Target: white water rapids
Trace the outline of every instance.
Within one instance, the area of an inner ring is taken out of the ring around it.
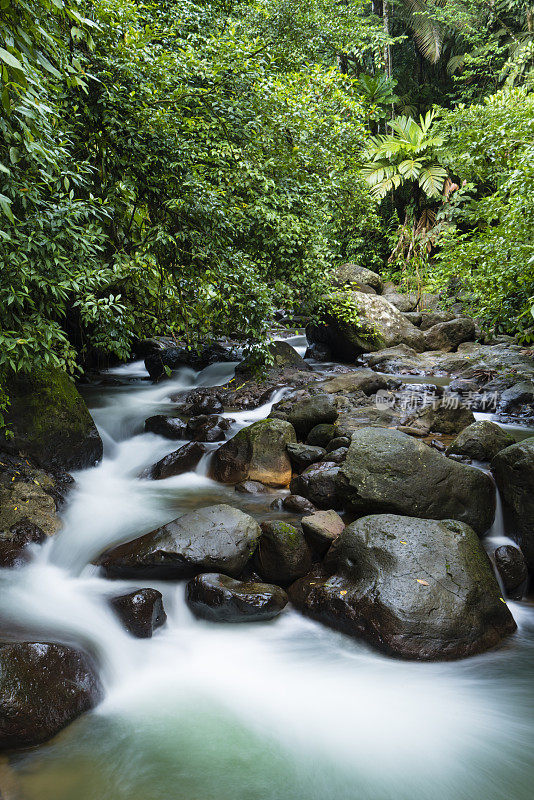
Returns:
[[[105,701],[44,746],[12,758],[22,800],[427,800],[531,800],[534,792],[534,681],[530,678],[534,654],[534,612],[527,602],[509,604],[519,626],[518,633],[498,650],[461,662],[442,664],[406,663],[383,657],[361,643],[330,631],[290,610],[268,624],[218,625],[195,620],[184,603],[184,583],[105,580],[89,562],[106,547],[146,532],[188,510],[217,502],[230,502],[262,519],[275,496],[243,496],[206,478],[205,469],[161,481],[139,481],[138,472],[180,445],[142,431],[145,417],[170,410],[168,396],[180,389],[224,383],[232,373],[232,365],[218,364],[197,373],[184,368],[160,386],[140,382],[102,389],[88,400],[105,443],[105,456],[98,467],[76,474],[77,487],[65,512],[62,532],[37,551],[27,568],[0,571],[3,615],[31,629],[39,637],[82,644],[97,653],[106,690]],[[163,592],[168,621],[150,640],[136,640],[127,634],[108,607],[106,598],[125,589],[151,584]],[[269,414],[270,403],[254,411],[228,415],[236,419],[235,430]],[[111,371],[117,376],[133,378],[145,375],[141,362]]]

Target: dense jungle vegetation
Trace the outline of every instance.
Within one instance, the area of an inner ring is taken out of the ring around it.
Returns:
[[[98,357],[129,357],[136,338],[169,333],[192,344],[228,333],[250,343],[262,340],[275,308],[298,309],[322,296],[330,267],[341,259],[457,296],[489,328],[528,343],[534,339],[534,7],[519,0],[372,0],[185,0],[0,0],[1,126],[0,181],[0,367],[28,372],[43,364],[60,364],[72,373]]]

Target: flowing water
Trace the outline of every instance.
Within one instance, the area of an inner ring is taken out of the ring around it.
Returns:
[[[534,793],[534,683],[530,677],[534,655],[534,607],[527,602],[509,604],[520,630],[497,651],[460,662],[441,664],[404,663],[384,657],[363,644],[328,630],[288,610],[272,622],[240,625],[216,625],[195,620],[184,602],[184,583],[150,582],[163,593],[168,622],[149,640],[135,640],[126,633],[108,608],[106,598],[143,582],[104,580],[90,561],[108,546],[135,537],[192,508],[227,501],[260,518],[274,514],[268,507],[275,496],[243,496],[206,478],[206,459],[195,472],[157,482],[138,480],[139,471],[180,445],[142,431],[145,417],[170,410],[168,394],[191,387],[221,384],[232,375],[232,364],[213,365],[198,374],[185,368],[157,387],[145,382],[142,362],[111,371],[128,384],[96,390],[87,398],[105,443],[105,457],[98,467],[76,474],[77,486],[65,513],[63,531],[36,552],[32,563],[21,569],[0,571],[3,615],[45,638],[81,644],[91,649],[99,659],[106,691],[105,702],[43,746],[11,758],[21,800],[415,800],[531,800]],[[230,433],[268,414],[279,393],[260,409],[228,415],[236,420]],[[500,543],[504,534],[500,514],[490,534]]]

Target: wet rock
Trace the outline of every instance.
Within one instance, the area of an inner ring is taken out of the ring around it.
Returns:
[[[312,464],[320,460],[325,455],[326,451],[324,448],[298,443],[291,443],[287,445],[287,451],[292,464],[296,471],[301,471]]]
[[[269,620],[279,615],[288,602],[286,591],[277,586],[252,580],[239,581],[222,574],[210,573],[197,576],[187,584],[186,597],[188,605],[197,617],[215,622],[249,622]]]
[[[312,563],[310,551],[301,530],[286,522],[277,520],[261,523],[261,535],[254,558],[255,567],[262,579],[276,584],[287,585],[310,571]]]
[[[360,292],[351,292],[351,300],[358,309],[358,322],[350,323],[336,318],[334,312],[324,317],[324,321],[320,325],[310,324],[306,329],[307,338],[311,342],[327,344],[335,357],[342,361],[352,362],[361,354],[404,343],[420,351],[427,349],[425,345],[425,335],[408,321],[399,310],[384,297],[364,294]]]
[[[68,493],[74,484],[74,479],[67,472],[49,472],[37,467],[27,459],[0,451],[0,530],[8,532],[11,527],[30,523],[40,529],[48,536],[57,532],[62,525],[58,513],[62,506]]]
[[[332,353],[330,348],[327,344],[312,343],[306,348],[304,359],[312,359],[322,363],[332,361]]]
[[[181,410],[184,415],[192,417],[220,414],[224,411],[224,407],[221,401],[217,395],[206,395],[185,404]]]
[[[475,325],[473,319],[466,317],[462,317],[446,322],[438,323],[427,330],[424,335],[425,341],[425,350],[436,350],[447,351],[454,350],[460,344],[464,342],[471,341],[475,338]]]
[[[142,588],[119,596],[113,597],[110,601],[111,606],[128,632],[138,638],[148,638],[152,637],[154,630],[164,625],[167,619],[163,604],[162,593],[152,588]]]
[[[257,481],[249,480],[236,484],[235,491],[244,494],[256,495],[261,494],[269,494],[273,491],[269,487]]]
[[[314,505],[308,499],[298,495],[291,494],[283,498],[281,505],[288,512],[299,514],[308,514],[316,510]]]
[[[493,459],[491,463],[491,469],[502,497],[504,506],[510,513],[514,524],[510,531],[510,535],[519,545],[523,553],[529,570],[534,570],[534,437],[530,437],[500,451]]]
[[[253,518],[237,509],[225,504],[218,504],[190,512],[143,536],[109,550],[102,554],[96,563],[101,566],[109,577],[178,579],[191,577],[201,572],[220,571],[235,577],[239,575],[254,552],[260,533],[260,528]]]
[[[332,424],[318,424],[311,430],[306,439],[306,443],[311,446],[321,447],[326,448],[331,440],[336,436],[336,426]]]
[[[372,288],[376,293],[380,294],[382,290],[382,280],[377,273],[356,264],[348,262],[337,266],[332,277],[332,284],[340,288],[350,287],[353,284],[362,284]]]
[[[431,432],[453,435],[458,433],[475,422],[475,418],[472,411],[461,403],[451,403],[451,398],[449,397],[417,412],[414,416],[410,416],[404,420],[405,424],[419,431],[419,435],[426,435]]]
[[[334,398],[327,394],[316,394],[302,399],[298,398],[280,402],[272,410],[270,418],[282,418],[292,424],[298,437],[304,439],[313,428],[320,424],[331,424],[337,419],[338,413]]]
[[[453,321],[455,318],[455,314],[449,311],[437,310],[438,311],[425,312],[421,313],[420,329],[424,331],[428,330],[437,324],[439,324]]]
[[[19,522],[14,524],[7,530],[0,530],[0,567],[4,568],[8,567],[21,566],[29,560],[29,554],[27,548],[29,544],[40,544],[45,541],[47,537],[43,530],[26,518],[22,518]]]
[[[349,448],[351,441],[350,437],[346,436],[338,436],[329,442],[326,448],[328,453],[333,452],[341,448]]]
[[[434,374],[439,362],[437,361],[434,353],[418,353],[415,349],[404,344],[383,349],[377,352],[364,353],[363,360],[371,369],[390,374]],[[461,364],[466,367],[469,363],[465,358]]]
[[[19,374],[15,375],[0,371],[0,382],[5,388],[11,403],[4,412],[5,423],[11,433],[10,437],[0,430],[0,447],[12,454],[22,453],[45,469],[71,471],[92,466],[102,458],[103,444],[97,429],[84,401],[71,378],[62,369],[49,367],[34,371],[31,376]]]
[[[192,417],[188,422],[186,428],[186,438],[191,440],[212,443],[222,441],[226,438],[226,434],[233,422],[233,420],[215,415],[200,415],[202,416]]]
[[[512,616],[500,595],[500,590],[487,556],[474,531],[467,525],[451,520],[412,519],[390,514],[364,517],[346,527],[329,550],[327,558],[327,573],[307,576],[290,587],[290,598],[294,605],[313,618],[355,637],[364,639],[389,654],[406,659],[427,660],[457,659],[477,654],[493,647],[517,628]]]
[[[102,688],[92,659],[82,651],[66,646],[44,642],[0,643],[0,750],[32,746],[48,740],[76,718],[96,705],[102,697]]]
[[[177,450],[169,454],[141,473],[140,478],[149,478],[155,480],[160,480],[185,473],[194,470],[206,452],[206,448],[202,443],[196,442],[191,442],[183,446]]]
[[[374,394],[379,390],[388,388],[388,383],[386,378],[367,368],[362,368],[357,371],[340,374],[326,380],[319,385],[321,389],[328,393],[336,394],[339,393],[353,393],[360,391],[369,396]]]
[[[510,545],[504,545],[497,548],[494,554],[495,564],[503,583],[507,595],[515,599],[520,599],[522,595],[522,589],[528,578],[528,572],[524,557],[519,549]]]
[[[198,351],[184,346],[170,346],[158,349],[149,354],[145,359],[145,367],[151,379],[156,381],[166,376],[167,369],[173,370],[183,366],[188,366],[196,370],[201,370],[213,363],[239,361],[239,355],[236,349],[229,348],[215,343]]]
[[[525,405],[534,406],[534,382],[531,380],[526,380],[515,384],[501,394],[499,405],[499,410],[508,413],[512,412],[520,406]]]
[[[340,503],[337,491],[337,477],[339,470],[339,465],[333,462],[319,462],[310,466],[299,475],[293,478],[290,484],[290,492],[303,496],[310,500],[316,507],[324,509],[333,508],[338,508]]]
[[[161,415],[155,415],[145,419],[145,431],[159,435],[172,440],[179,440],[186,439],[186,425],[180,418]]]
[[[325,555],[329,548],[337,537],[341,534],[345,527],[345,524],[340,516],[334,510],[319,510],[308,516],[302,518],[301,523],[304,535],[311,549],[321,557]]]
[[[462,455],[478,461],[491,461],[498,452],[511,445],[516,444],[513,436],[505,431],[496,424],[490,421],[484,420],[472,423],[462,431],[447,449],[447,455],[453,454]]]
[[[269,374],[284,372],[288,370],[309,371],[311,368],[291,345],[287,342],[283,340],[277,340],[269,343],[268,348],[272,362],[268,369]],[[256,362],[252,357],[248,357],[240,363],[236,369],[236,377],[240,375],[240,378],[253,376],[257,372]]]
[[[331,462],[337,464],[342,463],[345,459],[348,451],[348,447],[341,447],[329,452],[324,456],[322,460]]]
[[[420,441],[396,430],[373,428],[364,428],[355,432],[345,462],[340,466],[337,481],[337,492],[344,504],[357,513],[394,513],[431,519],[454,519],[469,524],[480,536],[490,528],[495,514],[495,487],[490,477],[476,468],[458,464]]]
[[[246,480],[255,480],[270,486],[287,486],[292,477],[291,463],[286,449],[288,444],[296,442],[294,427],[286,421],[275,419],[267,419],[255,423],[241,430],[232,438],[226,442],[214,453],[210,467],[210,475],[216,480],[228,483],[236,483]]]

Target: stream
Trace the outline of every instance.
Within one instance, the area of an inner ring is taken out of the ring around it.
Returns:
[[[274,621],[239,625],[213,624],[196,620],[185,605],[183,582],[106,581],[90,563],[103,549],[142,534],[192,509],[225,501],[261,519],[292,516],[269,508],[280,492],[257,496],[243,495],[206,477],[207,456],[195,471],[162,481],[138,480],[140,471],[181,445],[142,430],[147,416],[172,410],[168,395],[183,389],[224,384],[233,374],[233,364],[215,364],[198,373],[184,367],[159,386],[146,382],[142,361],[109,371],[125,384],[93,388],[86,397],[106,447],[100,466],[75,474],[77,486],[65,511],[63,531],[35,551],[30,564],[17,570],[0,570],[3,614],[42,637],[86,646],[97,655],[106,692],[104,703],[72,724],[48,744],[10,757],[21,800],[416,800],[532,800],[534,781],[534,605],[528,601],[509,603],[519,629],[500,649],[454,663],[408,663],[385,657],[363,644],[314,623],[289,608]],[[128,635],[107,605],[108,597],[147,584],[162,591],[168,622],[150,639],[140,641]],[[265,416],[284,393],[281,389],[262,408],[225,415],[236,420],[228,435]],[[502,515],[498,513],[491,534],[492,543],[503,541]]]

